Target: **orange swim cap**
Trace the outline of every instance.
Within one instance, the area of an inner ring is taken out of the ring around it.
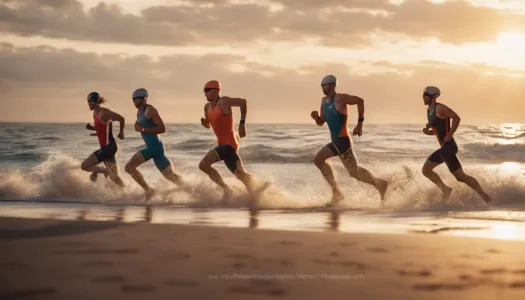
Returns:
[[[216,89],[220,90],[221,88],[220,82],[216,80],[212,80],[210,81],[209,81],[205,84],[204,89]]]

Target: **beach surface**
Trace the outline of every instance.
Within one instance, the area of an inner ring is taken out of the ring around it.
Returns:
[[[292,231],[135,222],[41,219],[1,217],[0,222],[0,299],[175,299],[315,299],[525,299],[525,245],[522,241],[432,234],[358,233]]]

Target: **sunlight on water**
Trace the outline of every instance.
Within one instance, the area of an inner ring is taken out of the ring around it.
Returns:
[[[518,230],[518,226],[516,223],[508,222],[504,222],[506,223],[501,223],[495,224],[491,227],[490,231],[490,235],[494,238],[499,239],[511,240],[515,240],[519,239],[520,235]]]

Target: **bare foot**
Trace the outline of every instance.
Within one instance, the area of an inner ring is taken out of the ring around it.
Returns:
[[[388,183],[387,181],[382,179],[378,179],[378,183],[377,183],[376,187],[378,190],[380,194],[381,200],[384,200],[386,192],[388,187]]]
[[[146,202],[149,202],[154,195],[156,194],[156,190],[152,189],[154,188],[148,188],[150,189],[146,190]]]
[[[490,196],[488,194],[484,193],[484,195],[481,195],[481,196],[486,203],[489,204],[492,200]]]
[[[227,204],[231,198],[233,194],[233,190],[229,187],[225,187],[223,190],[223,198],[222,196],[221,201],[223,204]]]
[[[333,191],[333,195],[332,200],[328,205],[327,203],[327,207],[331,207],[336,205],[342,201],[343,199],[344,201],[344,196],[340,190],[338,189],[337,189]]]
[[[452,190],[452,188],[447,187],[443,187],[442,190],[442,201],[444,202],[448,201],[449,198],[451,194]]]
[[[91,173],[90,177],[89,177],[92,182],[96,182],[97,180],[97,175],[98,177],[97,173],[93,172],[94,173]]]

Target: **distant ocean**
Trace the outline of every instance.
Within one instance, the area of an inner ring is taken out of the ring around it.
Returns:
[[[136,203],[142,201],[142,190],[123,169],[126,161],[143,146],[140,134],[134,131],[131,125],[126,128],[126,140],[117,140],[119,145],[118,160],[122,177],[127,185],[125,193],[119,193],[111,182],[100,176],[96,183],[89,181],[89,173],[80,170],[80,162],[99,147],[96,137],[89,135],[83,124],[48,124],[0,123],[0,200],[64,201]],[[303,207],[322,204],[330,200],[330,190],[311,160],[318,149],[329,142],[328,128],[314,125],[259,125],[247,124],[247,137],[241,139],[240,154],[248,171],[256,176],[273,184],[262,198],[262,205],[270,208],[291,207]],[[421,173],[421,168],[427,157],[439,146],[436,138],[422,134],[422,126],[404,125],[365,125],[363,137],[354,137],[355,151],[361,164],[378,176],[391,181],[385,204],[391,207],[425,208],[438,201],[440,193]],[[525,207],[525,124],[473,126],[461,125],[455,136],[460,148],[459,156],[466,172],[475,176],[494,199],[494,204],[502,209]],[[165,144],[167,156],[171,159],[176,171],[197,188],[195,194],[189,195],[179,191],[168,192],[172,187],[154,167],[153,162],[148,162],[139,169],[146,175],[146,180],[167,193],[155,203],[171,202],[181,204],[214,205],[222,193],[197,167],[200,159],[216,142],[213,132],[198,125],[183,125],[171,124],[161,137]],[[332,162],[336,172],[336,177],[346,196],[344,205],[353,208],[373,208],[379,206],[379,196],[374,189],[349,177],[338,159],[334,158]],[[459,208],[481,206],[482,202],[468,187],[455,181],[444,165],[436,169],[448,184],[455,188],[450,204]],[[222,163],[215,164],[226,179],[241,195],[243,189]],[[113,135],[118,134],[118,124]]]

